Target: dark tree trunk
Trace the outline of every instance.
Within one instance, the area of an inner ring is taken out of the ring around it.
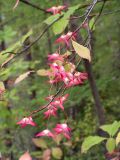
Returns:
[[[100,126],[101,125],[105,123],[105,117],[103,108],[100,101],[100,97],[99,95],[98,88],[97,88],[94,76],[92,68],[92,64],[91,63],[90,64],[88,60],[84,60],[84,64],[86,71],[88,74],[88,78],[90,86],[94,100],[95,104],[95,108],[97,115]],[[71,21],[71,30],[74,31],[77,27],[78,29],[78,26],[76,22],[77,21]],[[77,37],[77,42],[80,43],[82,42],[82,37],[78,32]],[[89,45],[94,45],[93,44],[93,40],[92,43]],[[93,53],[93,47],[91,46],[92,50]]]

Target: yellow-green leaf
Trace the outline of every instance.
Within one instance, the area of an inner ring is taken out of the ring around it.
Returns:
[[[35,72],[33,71],[29,71],[27,72],[22,74],[15,80],[14,84],[17,84],[23,80],[28,77],[28,76],[31,72]]]
[[[0,89],[5,90],[5,87],[3,82],[1,80],[0,82]]]
[[[94,17],[90,20],[89,25],[89,26],[91,30],[95,30],[95,23],[94,25],[95,21],[95,18]]]
[[[116,139],[116,144],[117,146],[120,142],[120,132],[118,132]]]
[[[14,55],[12,54],[1,64],[1,68],[5,66],[9,61],[13,59]]]
[[[47,76],[48,70],[43,69],[39,69],[37,72],[38,75],[41,76]]]
[[[36,146],[44,149],[47,148],[47,144],[46,141],[40,138],[33,138],[32,140],[35,145]]]
[[[71,63],[67,63],[64,65],[65,71],[69,72],[73,72],[75,69],[75,65]]]
[[[78,9],[80,5],[74,5],[76,6],[69,7],[67,12],[61,14],[63,14],[63,17],[58,21],[54,23],[52,27],[53,31],[55,34],[59,34],[63,32],[67,26],[68,25],[70,16]]]
[[[98,136],[91,136],[87,137],[84,141],[82,145],[81,150],[82,153],[86,153],[90,148],[97,144],[98,144],[106,139],[107,138],[105,138]]]
[[[45,23],[48,25],[52,24],[52,23],[58,19],[61,15],[60,14],[56,14],[56,15],[49,16],[44,22]]]
[[[72,40],[72,44],[75,51],[81,58],[89,60],[89,62],[91,62],[91,58],[90,51],[87,47],[83,47],[85,46],[79,44],[76,42]]]
[[[114,136],[117,132],[120,127],[120,122],[118,121],[114,121],[112,124],[104,125],[103,124],[100,128],[106,132],[111,136]]]
[[[63,153],[61,149],[62,148],[56,147],[54,148],[52,148],[52,155],[55,159],[59,159],[58,160],[62,158]]]
[[[106,143],[106,148],[110,154],[112,151],[114,151],[116,145],[115,140],[114,138],[109,138]]]
[[[55,23],[52,28],[54,33],[55,34],[59,34],[63,32],[67,26],[69,22],[69,20],[64,18],[60,19],[59,21],[55,22]]]
[[[63,55],[65,57],[67,57],[71,55],[71,52],[70,51],[66,51]]]

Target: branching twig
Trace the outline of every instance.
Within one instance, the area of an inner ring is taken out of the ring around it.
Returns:
[[[38,109],[32,112],[31,113],[29,116],[33,116],[32,115],[37,113],[45,109],[49,106],[52,101],[53,103],[53,101],[56,97],[62,90],[63,88],[64,90],[64,83],[58,90],[53,97],[48,103],[48,104],[43,107],[44,108],[39,107]]]
[[[38,41],[46,32],[55,22],[59,20],[62,16],[60,17],[48,26],[47,26],[43,32],[37,37],[35,41],[28,46],[16,55],[19,55],[26,51]],[[58,90],[55,94],[51,100],[52,101],[48,101],[50,102],[42,108],[41,107],[36,110],[32,112],[31,113],[29,116],[33,116],[32,115],[41,111],[47,108],[50,104],[63,89],[65,92],[66,88],[64,88],[64,83]],[[81,25],[73,32],[76,33],[77,33],[82,26],[87,20],[94,7],[98,1],[99,0],[93,0],[93,2],[89,7],[87,10],[85,18]],[[81,60],[81,58],[76,66],[76,69],[78,67]],[[24,0],[20,0],[22,1]]]
[[[32,115],[41,111],[47,108],[50,104],[55,98],[62,90],[63,88],[64,92],[67,88],[64,88],[64,85],[62,85],[55,94],[51,100],[52,101],[48,101],[50,102],[42,108],[40,107],[39,109],[32,112],[31,112],[30,116],[32,116]],[[83,22],[80,26],[84,23],[85,23],[89,15],[93,9],[94,7],[97,2],[97,0],[93,0],[93,3],[89,9],[86,14],[86,16]],[[79,65],[81,61],[81,58],[80,58],[77,64],[75,69],[77,69],[77,68]],[[75,32],[79,30],[80,28],[79,26],[75,31]]]
[[[101,15],[105,5],[106,1],[107,0],[104,0],[101,8],[97,17],[96,18],[92,27],[92,29]]]
[[[93,0],[93,4],[91,6],[88,10],[86,14],[86,16],[84,20],[80,26],[73,32],[76,33],[77,33],[83,25],[87,20],[94,7],[98,1],[99,0]]]
[[[104,12],[99,16],[102,16],[112,14],[119,13],[120,11],[120,9],[116,10],[108,12]],[[70,20],[82,18],[84,15],[80,16],[74,16],[70,18]],[[94,14],[90,14],[89,17],[98,16],[100,14],[98,13],[92,13]]]

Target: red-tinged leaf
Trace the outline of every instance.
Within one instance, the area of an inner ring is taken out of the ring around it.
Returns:
[[[13,60],[14,55],[12,54],[11,53],[10,57],[9,57],[1,64],[1,68],[5,66],[12,58]]]
[[[29,153],[28,151],[24,153],[19,159],[20,160],[32,160],[32,158]]]
[[[21,75],[15,80],[14,84],[17,84],[26,78],[27,78],[30,73],[35,72],[33,71],[29,71]]]
[[[16,0],[16,2],[13,8],[14,9],[18,6],[19,2],[19,0]]]
[[[50,149],[46,149],[43,153],[42,160],[50,160],[51,158],[51,150]]]

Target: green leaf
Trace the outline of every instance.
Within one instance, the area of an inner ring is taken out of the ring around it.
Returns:
[[[120,132],[118,132],[116,139],[116,144],[117,146],[120,142]]]
[[[69,20],[64,18],[61,18],[59,21],[55,22],[55,23],[52,27],[52,29],[55,35],[56,33],[56,35],[62,33],[64,31],[67,26],[69,22]]]
[[[45,23],[48,25],[52,24],[52,23],[58,19],[61,15],[59,14],[55,14],[57,15],[53,15],[47,18],[44,22]]]
[[[2,29],[0,32],[0,38],[1,42],[2,40],[6,41],[10,41],[16,34],[16,33],[11,27],[7,26],[5,26],[3,31]]]
[[[106,143],[106,148],[110,154],[115,148],[116,144],[116,143],[114,138],[109,138]]]
[[[91,59],[90,52],[88,48],[83,46],[84,45],[81,45],[76,42],[72,40],[72,42],[73,48],[74,48],[76,53],[82,58],[89,60],[90,63]]]
[[[109,135],[113,137],[116,133],[120,127],[120,122],[116,121],[111,124],[101,126],[100,128],[109,134]]]
[[[59,34],[63,32],[67,26],[68,25],[70,16],[76,11],[74,10],[77,10],[78,9],[80,5],[78,5],[68,8],[68,11],[64,13],[64,15],[59,21],[55,22],[52,28],[54,33],[55,34]]]
[[[62,150],[60,149],[62,148],[57,147],[56,148],[52,148],[52,156],[56,159],[61,159],[63,154]]]
[[[24,42],[33,32],[31,29],[30,31],[28,31],[25,35],[21,37],[21,39],[9,47],[5,50],[4,49],[1,53],[0,51],[1,54],[5,54],[7,52],[12,52],[16,50],[19,50],[22,45]]]
[[[69,15],[71,15],[81,6],[79,5],[74,5],[76,6],[69,7],[68,10],[65,15],[67,19],[68,18],[71,16]]]
[[[90,136],[86,138],[82,144],[81,151],[82,153],[86,153],[89,149],[95,145],[100,143],[106,139],[107,138],[105,138],[98,136]]]
[[[94,24],[95,20],[94,16],[89,22],[90,31],[91,30],[95,30],[95,25]],[[93,25],[94,25],[94,26],[93,27]]]
[[[66,63],[64,66],[66,72],[73,72],[75,69],[75,65],[71,63]]]

